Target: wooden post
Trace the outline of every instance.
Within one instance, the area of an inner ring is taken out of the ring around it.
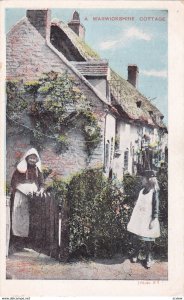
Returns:
[[[65,202],[64,202],[61,208],[61,224],[60,233],[61,231],[60,240],[60,261],[66,262],[68,260],[69,256],[69,220],[69,205],[67,201]]]
[[[59,253],[58,254],[59,238],[59,209],[57,200],[53,197],[52,196],[50,197],[48,196],[50,200],[50,256],[54,258],[58,259]]]

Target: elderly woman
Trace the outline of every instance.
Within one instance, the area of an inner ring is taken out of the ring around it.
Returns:
[[[31,149],[27,151],[21,160],[18,164],[13,174],[11,182],[12,193],[11,198],[11,241],[16,248],[23,247],[24,241],[28,237],[29,233],[29,195],[33,195],[33,193],[43,193],[43,177],[41,169],[41,163],[39,155],[35,148],[31,148]]]

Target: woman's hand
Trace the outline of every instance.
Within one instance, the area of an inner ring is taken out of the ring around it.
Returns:
[[[44,193],[44,188],[41,188],[40,190],[36,192],[36,196],[41,196],[42,197]]]
[[[34,193],[30,192],[26,195],[31,198],[32,196],[33,198],[33,194]]]
[[[157,220],[157,218],[155,218],[150,222],[149,227],[149,229],[153,229],[155,225],[155,223]]]

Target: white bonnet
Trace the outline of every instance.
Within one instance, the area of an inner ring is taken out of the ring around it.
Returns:
[[[17,170],[21,173],[26,173],[27,169],[27,163],[26,159],[29,155],[34,154],[37,156],[38,160],[38,163],[37,161],[36,165],[41,173],[41,161],[38,153],[36,149],[34,148],[29,149],[26,153],[25,153],[23,157],[20,161],[17,166]]]

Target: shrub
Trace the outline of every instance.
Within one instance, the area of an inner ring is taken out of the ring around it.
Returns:
[[[159,204],[160,211],[159,216],[161,231],[161,236],[157,239],[156,240],[154,248],[156,253],[157,253],[164,258],[167,258],[168,252],[168,172],[166,168],[160,170],[158,174],[158,181],[160,189],[159,195],[160,205]]]
[[[124,177],[123,183],[116,180],[110,180],[105,178],[101,169],[87,169],[73,176],[71,180],[66,183],[55,178],[52,185],[52,189],[56,198],[59,202],[61,206],[66,205],[69,209],[68,213],[69,219],[69,251],[71,256],[77,257],[81,256],[96,257],[111,257],[116,253],[121,253],[126,256],[131,250],[132,245],[130,235],[127,231],[127,226],[139,192],[141,188],[141,178],[129,175]],[[162,233],[160,238],[156,240],[154,248],[155,253],[162,257],[167,257],[167,212],[164,207],[167,202],[167,176],[163,174],[159,176],[161,207],[161,216],[160,220]]]
[[[69,185],[69,195],[71,211],[70,212],[70,253],[79,252],[78,249],[85,247],[87,255],[97,257],[110,257],[120,249],[123,231],[122,212],[122,204],[124,200],[122,187],[121,183],[114,181],[110,181],[103,176],[102,170],[98,169],[84,170],[81,174],[74,176]]]

